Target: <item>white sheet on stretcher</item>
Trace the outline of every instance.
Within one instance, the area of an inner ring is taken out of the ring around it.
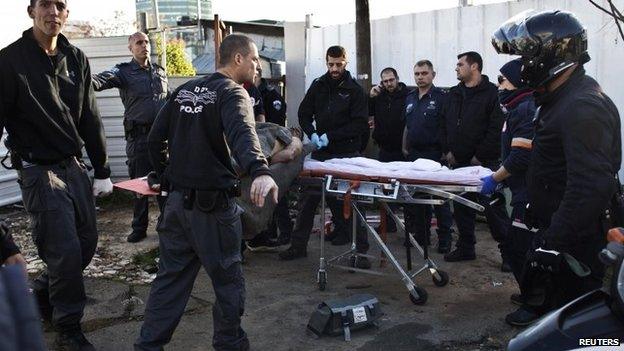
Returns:
[[[382,162],[372,159],[361,157],[350,158],[330,159],[323,162],[310,159],[306,159],[304,163],[304,171],[325,172],[330,175],[336,172],[355,174],[370,177],[377,177],[407,179],[420,183],[449,183],[461,185],[481,185],[482,181],[480,179],[493,173],[490,169],[479,166],[474,166],[455,169],[451,170],[437,162],[425,159],[418,159],[412,162]]]

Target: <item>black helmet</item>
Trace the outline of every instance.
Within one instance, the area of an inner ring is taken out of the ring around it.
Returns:
[[[532,10],[528,10],[510,19],[494,32],[491,42],[498,53],[523,56],[522,79],[528,86],[536,88],[544,85],[556,77],[568,68],[577,63],[582,64],[590,60],[587,50],[587,37],[586,30],[579,21],[572,13],[564,11],[552,11],[536,12]]]

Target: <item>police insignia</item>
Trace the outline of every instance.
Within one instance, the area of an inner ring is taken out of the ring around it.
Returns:
[[[276,100],[274,101],[273,102],[273,106],[275,110],[280,111],[282,107],[282,105],[281,101],[277,100]]]

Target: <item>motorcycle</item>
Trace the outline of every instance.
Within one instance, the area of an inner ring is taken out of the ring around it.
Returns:
[[[606,270],[603,288],[588,293],[574,300],[562,307],[546,315],[536,323],[519,334],[508,343],[508,351],[529,351],[582,350],[588,347],[615,347],[620,346],[624,351],[624,228],[614,228],[608,232],[608,244],[600,254],[601,262],[605,264]]]

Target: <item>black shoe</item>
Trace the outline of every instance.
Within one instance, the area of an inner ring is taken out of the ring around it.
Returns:
[[[505,272],[507,273],[512,272],[512,269],[509,263],[504,260],[503,261],[501,265],[501,272]]]
[[[361,269],[370,269],[372,265],[371,264],[367,257],[359,256],[352,256],[350,260],[350,265],[353,267]]]
[[[510,301],[514,304],[520,306],[522,306],[523,305],[525,301],[521,294],[515,293],[510,296]]]
[[[291,245],[289,248],[284,251],[283,251],[278,254],[279,258],[280,259],[286,261],[307,257],[307,253],[305,248],[298,248]]]
[[[246,245],[248,249],[252,252],[260,252],[275,251],[276,247],[277,247],[276,242],[269,240],[267,236],[263,235],[258,235],[250,240],[246,241]]]
[[[474,251],[467,251],[457,248],[456,249],[452,251],[444,256],[444,260],[448,262],[455,262],[462,261],[475,260],[476,258]]]
[[[88,341],[80,329],[72,331],[63,331],[58,333],[54,343],[57,350],[62,351],[94,351],[96,350],[92,344]]]
[[[128,235],[127,240],[127,242],[134,243],[139,242],[144,239],[145,239],[147,235],[146,232],[134,231],[132,233]]]
[[[449,241],[438,241],[437,252],[441,254],[445,254],[450,252],[451,248],[451,242]]]
[[[286,235],[280,234],[276,240],[274,241],[275,246],[282,246],[290,244],[290,234]]]
[[[331,242],[333,246],[340,246],[348,244],[350,244],[352,240],[345,235],[340,235],[333,239]]]
[[[505,317],[505,321],[509,324],[513,326],[528,326],[536,321],[541,317],[536,313],[528,310],[522,307],[520,307],[515,311],[509,314]]]
[[[51,323],[52,319],[53,309],[49,301],[49,291],[46,289],[39,290],[33,290],[35,297],[39,310],[40,316],[45,323]]]

